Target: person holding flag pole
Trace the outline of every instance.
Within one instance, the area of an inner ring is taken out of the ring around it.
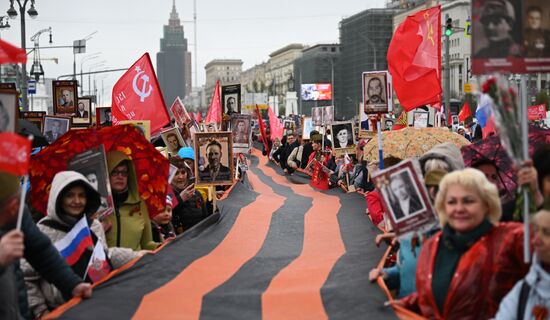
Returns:
[[[7,319],[32,318],[27,301],[27,293],[19,267],[18,259],[23,258],[36,270],[39,275],[54,285],[67,297],[73,296],[87,298],[91,297],[92,291],[91,285],[83,282],[81,278],[75,275],[48,238],[37,227],[33,221],[29,211],[21,200],[21,194],[20,177],[27,174],[29,165],[31,144],[29,140],[13,133],[0,133],[0,198],[0,288],[0,302],[0,319]],[[18,220],[21,220],[17,229]]]

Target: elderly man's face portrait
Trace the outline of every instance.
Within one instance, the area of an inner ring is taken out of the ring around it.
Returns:
[[[208,161],[210,166],[215,167],[219,166],[221,159],[222,154],[221,151],[220,147],[216,145],[210,145],[207,149],[207,155]]]
[[[62,98],[64,102],[64,103],[68,103],[72,102],[72,95],[70,91],[65,89],[65,90],[62,91]]]
[[[382,84],[380,79],[378,78],[371,78],[368,84],[368,90],[369,102],[372,103],[382,103]]]
[[[233,97],[229,97],[227,100],[226,105],[227,111],[234,111],[235,109],[235,98]]]
[[[511,29],[511,27],[508,22],[504,17],[500,16],[492,15],[494,16],[485,17],[482,21],[486,36],[488,40],[492,42],[496,42],[506,40],[509,36]]]
[[[532,10],[527,13],[527,17],[528,27],[533,30],[537,30],[541,28],[542,20],[542,15],[540,11],[536,10]]]
[[[391,180],[390,184],[390,188],[395,195],[400,199],[408,199],[409,196],[407,188],[404,181],[402,180],[400,176],[396,176]]]

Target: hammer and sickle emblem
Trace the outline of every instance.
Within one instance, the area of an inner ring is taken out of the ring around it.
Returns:
[[[427,37],[431,42],[433,47],[435,44],[435,42],[433,37],[434,33],[433,27],[431,23],[430,22],[430,16],[428,12],[424,13],[424,18],[426,22],[427,30]]]
[[[145,101],[145,98],[149,97],[153,89],[151,84],[148,84],[149,80],[149,76],[146,74],[142,74],[146,71],[141,70],[138,65],[138,67],[136,67],[136,74],[133,79],[133,89],[136,94],[140,97],[140,101],[143,102]],[[139,79],[143,80],[143,82],[141,90],[137,86]]]

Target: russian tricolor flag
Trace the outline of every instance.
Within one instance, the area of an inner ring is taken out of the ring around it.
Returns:
[[[76,223],[69,233],[67,233],[65,237],[59,240],[54,244],[62,256],[66,259],[67,263],[71,266],[75,264],[79,259],[87,248],[94,246],[93,241],[89,227],[87,222],[86,217],[84,217]]]
[[[494,133],[495,132],[494,119],[493,113],[491,107],[493,103],[492,98],[487,94],[481,94],[479,100],[476,111],[475,116],[478,121],[478,123],[482,129],[483,137],[484,138]]]

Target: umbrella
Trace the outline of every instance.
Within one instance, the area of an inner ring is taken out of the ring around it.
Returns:
[[[443,128],[420,128],[409,127],[399,130],[386,131],[382,132],[382,144],[384,157],[391,156],[403,159],[419,157],[436,145],[441,143],[450,142],[454,144],[459,148],[470,143],[467,139],[460,135]],[[378,149],[377,134],[364,147],[364,155],[369,161],[378,160],[379,156]]]
[[[0,39],[0,64],[19,63],[27,63],[27,56],[25,50],[24,50],[13,45]]]
[[[89,149],[103,144],[106,152],[116,150],[125,153],[134,163],[139,192],[142,199],[146,201],[150,215],[154,216],[163,210],[165,206],[166,192],[169,164],[168,160],[151,145],[133,125],[117,125],[119,126],[106,127],[98,129],[94,127],[84,130],[71,130],[58,139],[52,144],[31,157],[30,173],[31,191],[31,204],[37,210],[45,214],[47,205],[48,196],[52,181],[55,174],[66,169],[68,161],[74,156]]]
[[[461,150],[466,167],[470,167],[480,163],[491,163],[495,165],[499,178],[498,189],[506,192],[509,197],[517,187],[515,170],[513,168],[513,162],[502,145],[498,135],[493,135],[464,147]],[[532,156],[535,150],[545,144],[550,143],[550,130],[546,130],[530,126],[529,131],[529,155]]]
[[[18,134],[25,136],[33,135],[32,147],[35,148],[42,147],[50,145],[49,144],[43,135],[35,124],[27,120],[23,119],[18,119]]]

